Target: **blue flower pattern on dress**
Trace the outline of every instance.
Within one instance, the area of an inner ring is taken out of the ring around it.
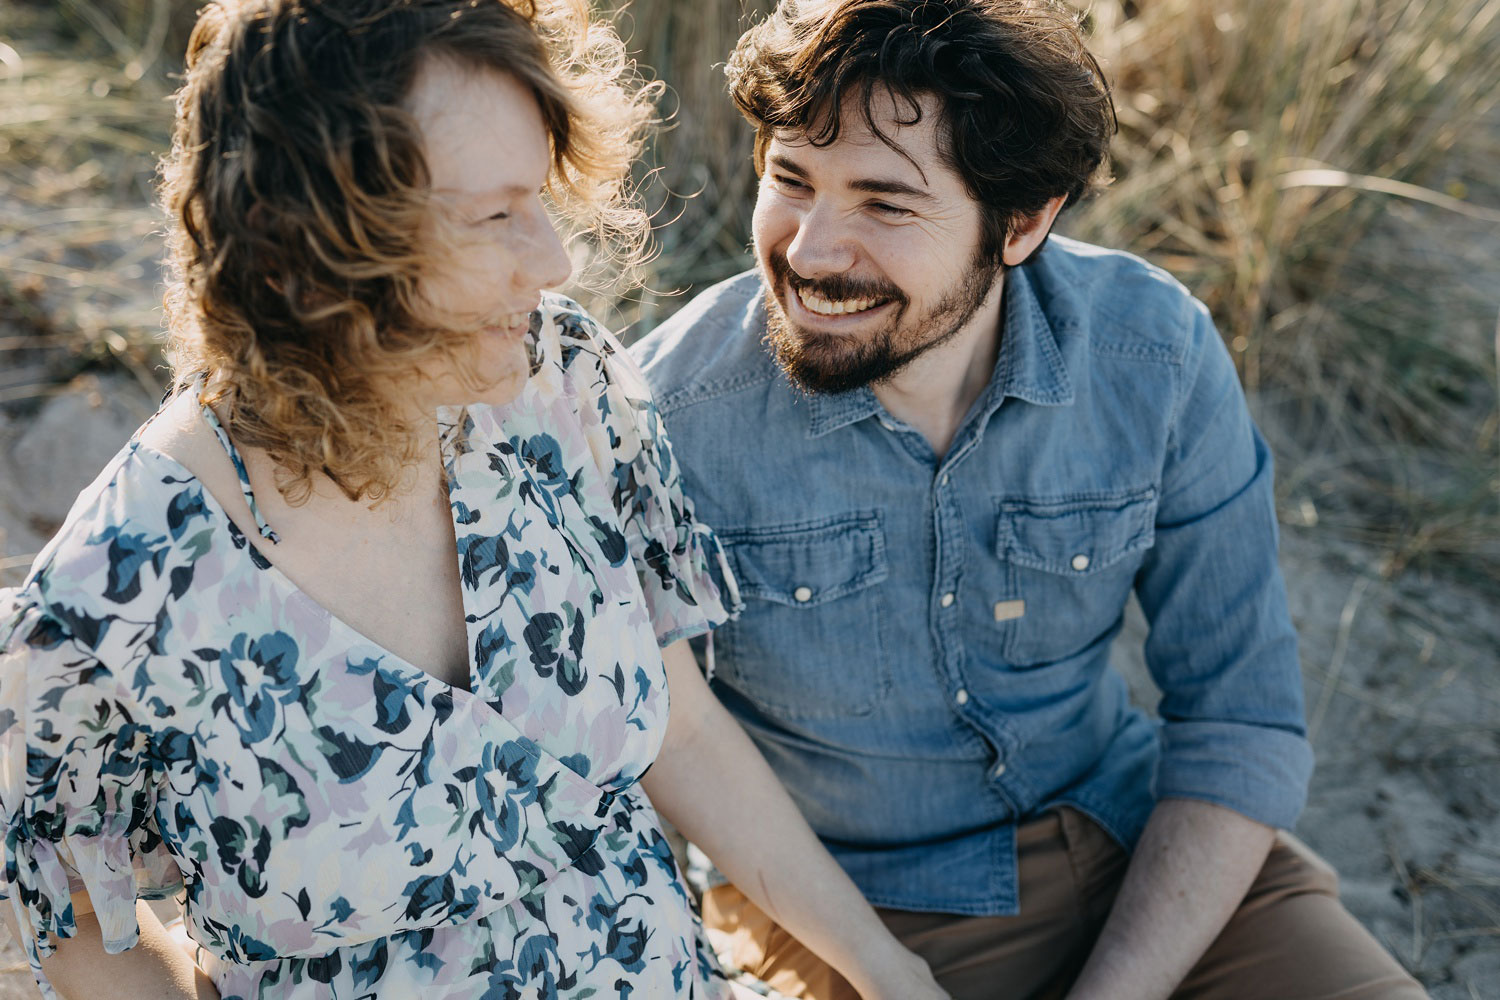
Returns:
[[[21,588],[0,594],[0,801],[5,823],[3,890],[28,934],[33,970],[50,996],[38,959],[75,931],[71,892],[87,890],[111,953],[136,943],[135,899],[185,891],[188,926],[225,998],[603,998],[728,995],[654,813],[637,784],[660,748],[669,706],[659,646],[723,622],[738,601],[714,536],[694,521],[655,408],[629,357],[574,304],[550,295],[532,319],[532,376],[512,404],[442,408],[438,413],[470,649],[470,690],[452,687],[373,644],[309,599],[256,549],[276,540],[267,524],[248,539],[190,473],[133,440],[84,494]],[[166,405],[197,406],[188,393]]]

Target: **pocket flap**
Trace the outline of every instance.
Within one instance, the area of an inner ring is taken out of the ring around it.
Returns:
[[[743,597],[763,599],[794,607],[813,607],[839,598],[886,579],[887,573],[883,535],[878,514],[872,512],[797,524],[738,530],[720,530],[717,535],[725,546]]]
[[[1106,568],[1126,557],[1150,547],[1154,543],[1155,489],[1148,489],[1117,497],[1062,501],[1002,500],[997,537],[1001,557],[1017,565],[1062,575],[1083,576]]]

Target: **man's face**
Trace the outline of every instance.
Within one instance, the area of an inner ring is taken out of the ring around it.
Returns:
[[[938,108],[934,99],[923,100],[921,122],[908,126],[898,125],[896,104],[877,97],[877,125],[899,149],[893,149],[870,131],[858,105],[846,105],[837,142],[817,149],[800,136],[778,135],[769,143],[753,221],[755,249],[767,286],[768,337],[780,363],[795,383],[811,391],[838,392],[891,377],[924,352],[956,335],[975,315],[998,279],[998,268],[980,255],[981,209],[939,154]]]

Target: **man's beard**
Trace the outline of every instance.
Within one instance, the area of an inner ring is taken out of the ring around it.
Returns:
[[[771,251],[767,258],[766,293],[767,339],[779,364],[790,380],[804,391],[833,394],[889,380],[924,353],[949,341],[964,327],[983,304],[1002,270],[977,254],[959,283],[945,291],[934,306],[921,315],[906,319],[911,300],[901,288],[886,280],[865,281],[840,275],[808,280],[793,272],[783,252]],[[812,291],[828,301],[845,301],[865,298],[896,303],[895,313],[881,329],[866,334],[831,334],[794,326],[780,302],[778,292],[795,295],[800,288]]]

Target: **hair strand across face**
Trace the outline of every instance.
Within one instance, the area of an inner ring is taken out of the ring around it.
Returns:
[[[420,133],[405,104],[423,61],[438,56],[475,71],[498,71],[516,78],[534,95],[550,138],[553,164],[547,193],[566,223],[627,268],[644,254],[648,218],[630,199],[625,180],[650,119],[653,89],[637,86],[616,35],[589,20],[582,0],[217,0],[204,7],[189,42],[184,82],[177,94],[173,145],[161,168],[172,272],[166,298],[174,374],[179,387],[200,381],[238,442],[264,449],[282,468],[281,489],[291,503],[306,498],[314,474],[326,474],[352,498],[380,499],[393,489],[416,456],[395,387],[427,359],[462,354],[467,338],[433,319],[418,288],[436,258],[421,237],[432,207]]]

